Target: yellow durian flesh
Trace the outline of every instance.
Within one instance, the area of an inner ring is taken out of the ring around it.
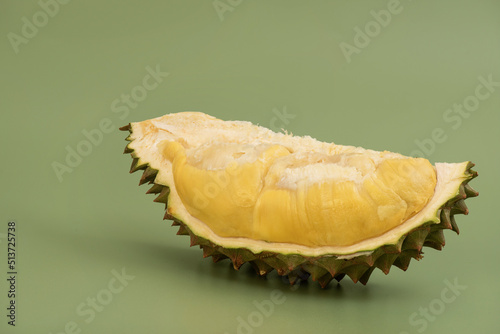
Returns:
[[[242,139],[221,141],[213,140],[197,147],[189,147],[185,140],[164,140],[160,145],[165,159],[171,162],[175,188],[184,206],[191,215],[203,222],[219,237],[238,237],[271,242],[289,243],[313,247],[322,246],[348,246],[383,234],[404,222],[422,209],[432,198],[436,184],[436,171],[427,159],[417,158],[395,157],[392,153],[370,151],[337,153],[313,152],[265,141],[246,143]]]

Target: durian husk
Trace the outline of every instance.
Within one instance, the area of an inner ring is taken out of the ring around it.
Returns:
[[[447,200],[437,211],[434,219],[423,222],[418,226],[400,236],[397,242],[384,244],[375,249],[350,255],[342,254],[324,254],[317,256],[307,256],[299,254],[270,251],[255,252],[244,247],[234,248],[228,248],[210,240],[197,235],[190,229],[188,225],[173,214],[168,206],[170,190],[169,186],[154,182],[159,171],[135,157],[134,150],[127,145],[123,154],[130,154],[133,158],[130,173],[143,170],[139,185],[148,184],[153,185],[146,193],[158,195],[154,201],[165,204],[166,212],[163,219],[173,221],[172,226],[178,227],[177,235],[186,235],[190,237],[190,247],[199,246],[203,251],[203,258],[211,257],[215,263],[227,259],[231,261],[235,270],[239,270],[247,261],[253,267],[258,275],[264,276],[275,270],[279,275],[287,278],[292,286],[300,280],[306,280],[310,277],[324,288],[334,279],[340,282],[346,275],[355,283],[359,282],[366,285],[373,271],[377,268],[387,275],[390,271],[391,267],[395,266],[404,271],[408,269],[411,259],[419,260],[423,258],[423,247],[429,247],[440,251],[445,245],[444,230],[448,229],[460,234],[454,215],[459,214],[468,214],[468,209],[464,201],[468,198],[479,195],[468,183],[478,175],[476,171],[472,171],[473,163],[468,162],[464,171],[463,180],[454,196]],[[132,128],[129,124],[119,130],[132,132]],[[125,139],[132,142],[131,135]]]

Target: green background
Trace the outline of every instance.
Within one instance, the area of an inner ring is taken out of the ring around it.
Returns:
[[[474,94],[481,77],[500,81],[500,1],[458,1],[402,0],[387,26],[376,25],[372,11],[386,10],[392,1],[362,1],[222,0],[219,15],[212,1],[74,1],[61,5],[45,26],[38,1],[1,0],[0,5],[1,150],[0,253],[1,333],[60,333],[73,320],[82,333],[238,333],[238,318],[257,317],[254,303],[269,300],[274,289],[282,292],[286,299],[250,333],[497,333],[500,329],[496,316],[500,295],[498,255],[499,223],[495,212],[499,183],[500,86],[465,117],[445,112]],[[273,273],[266,280],[255,276],[247,265],[236,273],[226,261],[214,265],[198,248],[190,248],[188,238],[176,236],[176,229],[162,219],[163,208],[137,184],[141,175],[129,175],[130,156],[122,155],[126,134],[116,129],[128,123],[186,110],[201,111],[226,120],[247,120],[268,127],[276,125],[298,135],[309,135],[326,141],[412,155],[421,143],[427,143],[426,157],[433,162],[475,161],[480,177],[471,183],[481,195],[468,201],[470,216],[458,216],[461,235],[446,231],[447,245],[442,253],[428,248],[422,262],[413,261],[406,273],[394,267],[388,276],[377,270],[366,287],[346,280],[323,291],[314,281],[292,290]],[[6,235],[9,219],[18,222],[18,311],[16,328],[7,326]],[[85,138],[82,132],[96,130],[103,119],[109,119],[113,127],[78,165],[58,178],[53,168],[54,161],[65,164],[68,146],[74,150]],[[170,74],[126,115],[112,111],[112,103],[141,84],[149,66]],[[102,300],[115,269],[136,277],[87,323],[76,307],[99,294]],[[467,287],[455,300],[439,309],[445,279]],[[355,45],[356,29],[374,28],[368,41],[347,59],[340,45]],[[37,34],[17,46],[11,42],[14,34],[22,37],[24,20],[32,22],[34,14],[40,25]],[[433,306],[435,313],[427,320],[417,312]],[[275,117],[284,110],[294,117],[282,122]],[[446,139],[428,142],[436,128]],[[416,311],[418,324],[409,322]],[[445,120],[446,115],[455,117],[453,122]]]

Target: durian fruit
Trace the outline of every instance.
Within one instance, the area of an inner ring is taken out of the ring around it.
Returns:
[[[469,214],[464,199],[479,195],[467,183],[477,175],[471,162],[431,164],[427,159],[408,157],[387,151],[379,152],[358,147],[337,145],[318,141],[312,138],[279,133],[243,121],[223,121],[199,112],[181,112],[123,126],[120,130],[130,131],[125,153],[130,153],[133,159],[131,171],[144,170],[140,183],[153,184],[148,193],[158,194],[155,201],[167,204],[165,218],[180,228],[177,234],[190,236],[191,246],[199,245],[205,257],[212,257],[215,262],[229,258],[236,270],[248,261],[259,275],[266,275],[274,269],[293,284],[299,279],[306,279],[310,276],[324,288],[333,279],[339,281],[347,275],[355,282],[366,284],[374,269],[379,268],[387,275],[392,265],[404,270],[408,268],[411,259],[421,259],[423,245],[440,251],[445,244],[443,229],[450,229],[459,233],[454,214]]]

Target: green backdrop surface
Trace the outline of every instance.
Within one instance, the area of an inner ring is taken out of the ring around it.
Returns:
[[[428,0],[326,1],[265,0],[171,1],[24,1],[4,0],[0,1],[0,120],[2,145],[0,183],[0,301],[2,333],[260,333],[499,333],[498,314],[500,294],[498,256],[499,221],[496,213],[499,182],[500,104],[500,1],[432,1]],[[278,130],[284,129],[297,135],[310,135],[324,141],[423,156],[434,162],[474,161],[480,176],[472,183],[481,195],[468,201],[470,216],[459,216],[460,236],[446,231],[447,244],[442,252],[426,248],[424,260],[412,262],[406,273],[394,267],[388,276],[377,270],[366,287],[346,280],[322,290],[312,281],[291,289],[272,273],[266,280],[255,276],[248,265],[236,273],[226,261],[214,265],[198,248],[190,248],[188,238],[176,236],[176,229],[163,219],[163,209],[138,183],[139,175],[129,175],[130,156],[122,155],[126,135],[117,128],[128,123],[188,110],[204,112],[225,120],[245,120]],[[8,221],[16,222],[16,327],[8,325],[9,289],[7,261]]]

